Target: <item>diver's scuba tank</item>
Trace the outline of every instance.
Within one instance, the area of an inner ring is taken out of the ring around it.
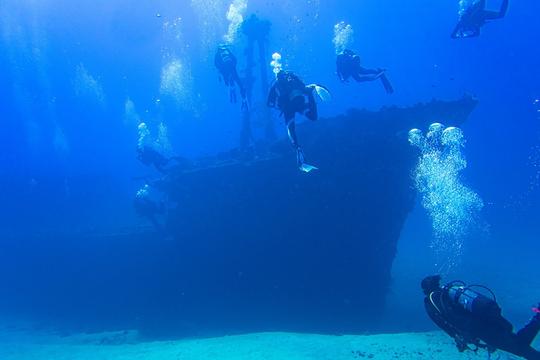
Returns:
[[[215,66],[221,71],[230,70],[236,67],[237,63],[237,60],[235,56],[231,51],[226,45],[220,45],[217,50],[215,58]]]
[[[494,293],[487,287],[479,285],[467,285],[459,280],[448,284],[443,287],[447,294],[449,300],[452,305],[480,317],[485,317],[500,316],[501,310],[497,303]],[[486,290],[491,296],[491,298],[479,292],[474,290],[474,288],[480,288]]]

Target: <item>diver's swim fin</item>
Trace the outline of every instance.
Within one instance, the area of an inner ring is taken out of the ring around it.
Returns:
[[[304,163],[299,166],[299,168],[300,170],[306,173],[308,173],[314,170],[318,170],[319,169],[315,166]]]
[[[385,73],[384,73],[379,77],[388,95],[389,94],[393,94],[394,92],[394,90],[392,86]]]
[[[302,172],[308,173],[314,170],[318,170],[319,169],[315,166],[305,163],[303,151],[299,148],[297,150],[297,162],[299,170],[304,171]]]
[[[326,87],[320,85],[314,84],[310,84],[312,85],[308,85],[309,88],[314,89],[319,98],[324,102],[327,102],[331,100],[332,99],[331,95],[329,91]]]

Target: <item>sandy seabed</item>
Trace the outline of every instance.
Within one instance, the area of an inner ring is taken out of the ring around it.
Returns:
[[[456,349],[451,339],[440,332],[372,335],[336,336],[289,333],[260,333],[214,338],[151,342],[138,341],[136,332],[74,335],[62,337],[53,335],[34,335],[12,331],[3,330],[0,334],[0,360],[137,360],[141,359],[156,360],[306,360],[403,359],[487,359],[486,352],[461,354]],[[506,355],[502,355],[499,359],[507,359]]]

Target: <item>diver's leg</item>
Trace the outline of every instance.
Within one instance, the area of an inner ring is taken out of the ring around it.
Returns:
[[[524,353],[522,356],[526,359],[529,360],[540,360],[540,352],[531,347],[529,347]]]
[[[236,72],[236,69],[233,71],[232,80],[234,84],[235,82],[240,90],[240,94],[243,101],[244,101],[248,100],[246,99],[247,93],[246,95],[246,90],[242,81],[239,76],[237,70]]]
[[[304,157],[303,152],[298,143],[298,141],[296,133],[296,126],[294,118],[294,114],[293,113],[292,117],[286,115],[287,127],[288,135],[291,142],[296,151],[297,161],[297,166],[301,169],[304,163]]]
[[[502,341],[494,346],[498,349],[529,360],[540,360],[540,353],[536,350],[529,344],[522,342],[518,335],[510,334],[503,339],[499,339]]]
[[[489,10],[484,11],[484,19],[487,20],[494,20],[502,18],[504,18],[507,12],[508,8],[509,0],[503,0],[499,11],[487,11]]]
[[[491,323],[488,330],[482,334],[482,340],[497,349],[508,352],[517,356],[532,360],[540,359],[540,354],[530,346],[540,329],[540,316],[536,315],[525,327],[516,333],[513,333],[512,324],[505,319],[501,317],[496,321]]]
[[[381,70],[377,69],[369,69],[361,67],[359,67],[358,72],[361,75],[377,75],[381,73]]]
[[[148,215],[147,218],[157,232],[161,234],[165,233],[165,226],[159,222],[155,215]]]
[[[358,72],[353,74],[353,78],[358,82],[362,82],[373,81],[379,79],[384,73],[384,71],[371,69],[360,68]]]
[[[379,74],[375,75],[360,76],[359,74],[354,74],[353,77],[356,82],[365,82],[374,81],[378,79],[379,79],[380,75]]]
[[[223,81],[225,85],[225,86],[230,87],[230,81],[231,83],[230,74],[223,72],[222,75]]]
[[[288,135],[291,142],[296,151],[297,163],[298,169],[306,173],[308,173],[317,169],[317,167],[309,164],[305,163],[305,159],[303,151],[299,146],[296,134],[296,127],[294,118],[294,114],[288,116],[286,115]]]
[[[540,331],[540,314],[537,314],[531,319],[527,325],[517,332],[518,339],[525,344],[530,345]]]
[[[234,70],[232,77],[234,83],[236,83],[240,89],[243,89],[243,84],[236,70]]]
[[[304,153],[300,146],[299,146],[296,134],[296,127],[294,118],[287,123],[288,134],[291,142],[296,151],[296,155],[297,165],[300,170],[306,173],[310,172],[317,169],[317,167],[305,163],[305,158]]]
[[[387,94],[391,94],[395,92],[394,91],[393,87],[387,77],[386,74],[383,73],[380,77],[381,82],[383,85]]]
[[[307,111],[305,114],[306,117],[311,120],[314,121],[318,119],[318,112],[316,102],[314,97],[313,92],[312,92],[307,95],[308,97]]]
[[[296,127],[294,118],[294,114],[290,115],[291,114],[285,114],[286,123],[288,135],[289,138],[291,143],[295,149],[298,149],[299,147],[298,141],[296,133]]]
[[[352,74],[353,79],[357,82],[362,82],[364,81],[360,75],[356,73]]]
[[[503,0],[499,13],[501,17],[504,17],[506,14],[508,9],[509,1],[510,0]]]
[[[236,91],[234,84],[235,83],[231,83],[231,85],[229,89],[230,93],[230,102],[234,104],[238,103],[237,102]]]

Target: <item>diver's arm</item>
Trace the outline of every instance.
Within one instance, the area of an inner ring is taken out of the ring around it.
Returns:
[[[346,82],[345,76],[342,70],[343,66],[344,66],[342,58],[343,55],[338,55],[337,59],[336,60],[336,72],[341,82]]]
[[[339,67],[337,67],[337,73],[338,77],[341,82],[347,82],[347,80],[345,78],[344,74],[341,72]]]
[[[455,339],[459,337],[457,332],[455,328],[446,320],[431,301],[429,297],[424,298],[424,304],[426,312],[430,318],[437,326],[451,337]],[[432,299],[440,296],[440,292],[435,292],[430,295]]]
[[[276,107],[277,95],[276,83],[274,83],[270,89],[269,92],[267,100],[267,106],[270,107]]]

